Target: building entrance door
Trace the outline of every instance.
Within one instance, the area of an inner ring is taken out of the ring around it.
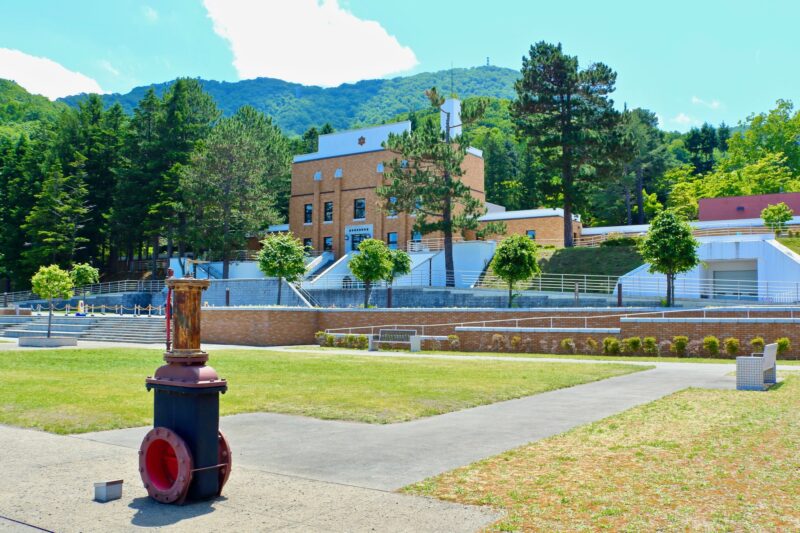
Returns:
[[[366,234],[351,234],[351,251],[357,251],[360,243],[364,240],[370,238],[370,235]]]

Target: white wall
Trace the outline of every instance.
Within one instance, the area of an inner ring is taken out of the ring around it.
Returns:
[[[681,274],[676,277],[676,298],[696,298],[707,297],[713,290],[713,271],[749,270],[756,269],[758,284],[757,289],[759,301],[780,303],[800,301],[800,256],[779,243],[771,235],[744,235],[740,236],[705,237],[699,239],[700,245],[698,252],[701,264],[685,274]],[[627,296],[663,296],[666,292],[666,277],[662,274],[652,274],[648,272],[648,265],[644,265],[619,278],[623,288],[623,294]]]

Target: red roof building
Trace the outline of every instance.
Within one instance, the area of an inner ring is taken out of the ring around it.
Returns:
[[[773,194],[699,199],[699,212],[698,217],[699,221],[733,220],[738,219],[754,219],[761,217],[761,211],[769,205],[773,205],[783,202],[791,208],[796,215],[800,215],[800,193],[778,193]]]

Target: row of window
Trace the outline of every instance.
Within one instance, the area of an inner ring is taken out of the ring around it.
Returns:
[[[353,209],[353,220],[362,220],[366,218],[366,202],[364,198],[359,198],[354,200]],[[324,202],[323,217],[323,222],[332,222],[334,210],[332,201]],[[304,224],[313,224],[313,204],[304,204]],[[391,216],[396,216],[396,210],[390,210],[388,214]],[[395,203],[396,199],[392,198],[390,202]]]
[[[398,236],[397,232],[388,232],[386,241],[389,249],[397,249],[398,245]],[[322,251],[333,251],[333,236],[325,236],[323,239],[323,244]],[[352,249],[356,250],[361,241],[368,237],[368,235],[362,234],[356,234],[352,236]],[[313,250],[313,238],[304,238],[303,243],[304,247],[309,250]]]
[[[337,168],[334,172],[334,178],[343,178],[343,172],[342,168]],[[321,181],[323,177],[322,171],[316,171],[314,174],[314,181]],[[384,173],[384,164],[379,162],[376,166],[376,173]],[[401,160],[401,167],[406,168],[408,165],[408,160]]]

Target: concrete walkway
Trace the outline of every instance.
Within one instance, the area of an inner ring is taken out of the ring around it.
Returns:
[[[147,499],[136,469],[138,447],[147,428],[125,429],[65,437],[0,426],[0,439],[5,445],[0,461],[6,483],[0,485],[0,531],[25,528],[22,523],[57,531],[120,531],[159,527],[178,530],[361,531],[475,531],[500,518],[491,509],[470,507],[388,492],[414,482],[536,440],[557,434],[689,387],[734,388],[733,364],[643,363],[654,369],[532,396],[399,424],[374,425],[265,413],[244,414],[222,418],[222,425],[234,452],[234,470],[222,500],[182,507],[158,505]],[[103,505],[91,501],[92,482],[125,478],[123,499]],[[535,371],[535,365],[545,359],[503,358]],[[475,361],[485,358],[412,354],[416,357]],[[354,353],[379,357],[409,357],[409,353]],[[212,353],[221,346],[204,346]],[[596,361],[573,360],[582,364]]]
[[[296,416],[267,413],[242,414],[223,418],[222,427],[235,451],[238,464],[263,471],[383,490],[394,490],[425,478],[611,415],[688,387],[733,388],[735,384],[730,365],[665,363],[653,369],[522,398],[397,424],[379,425],[325,420]],[[137,449],[147,427],[79,435],[75,437]],[[521,365],[535,365],[539,360],[509,358]]]

